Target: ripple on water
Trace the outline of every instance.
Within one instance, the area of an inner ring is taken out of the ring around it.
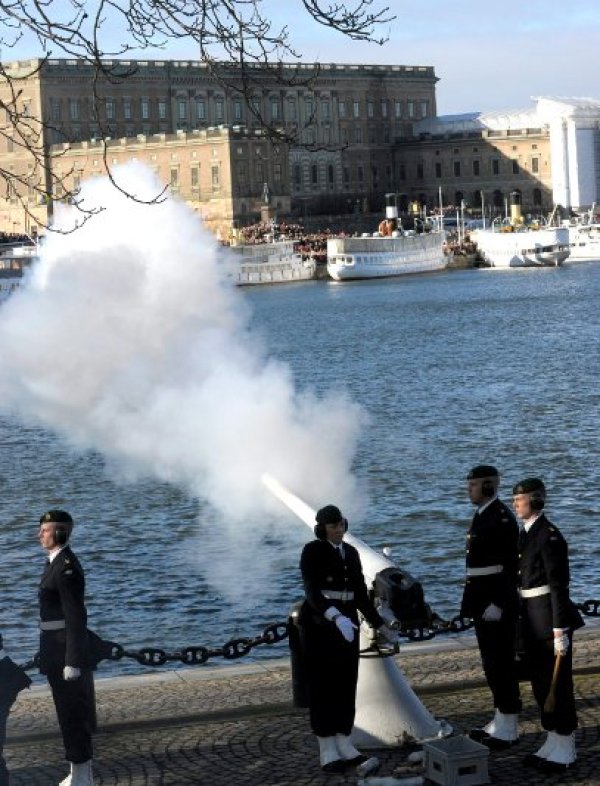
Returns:
[[[572,563],[572,596],[578,601],[599,595],[599,547],[595,529],[600,509],[600,485],[595,481],[598,437],[598,355],[600,264],[545,271],[473,271],[335,287],[326,284],[255,289],[242,293],[274,357],[291,365],[299,388],[323,392],[341,383],[370,415],[354,463],[354,471],[370,496],[362,516],[349,515],[352,532],[377,548],[391,544],[397,564],[422,581],[427,601],[443,616],[457,614],[464,572],[464,537],[473,511],[465,495],[465,472],[476,462],[496,463],[502,474],[501,496],[509,501],[511,486],[521,477],[539,473],[549,486],[549,515],[568,538]],[[130,648],[152,645],[175,649],[191,644],[219,646],[233,636],[253,636],[270,622],[286,619],[291,605],[303,595],[297,563],[302,545],[311,535],[305,525],[284,517],[278,522],[246,522],[231,531],[205,504],[168,485],[149,480],[127,485],[119,482],[119,472],[93,452],[78,454],[53,434],[0,416],[0,548],[4,557],[0,627],[10,653],[23,661],[37,649],[37,585],[44,558],[34,537],[40,513],[58,503],[77,512],[76,550],[86,567],[90,625],[101,634]],[[102,674],[139,672],[144,668],[132,661],[102,665]],[[279,657],[287,652],[285,643],[252,654],[258,658]]]

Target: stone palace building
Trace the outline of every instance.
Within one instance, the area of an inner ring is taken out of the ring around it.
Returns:
[[[21,118],[39,122],[43,167],[19,141],[5,116],[0,137],[0,167],[15,179],[0,198],[0,231],[29,232],[51,220],[54,202],[64,197],[64,187],[51,185],[50,171],[62,178],[66,189],[76,190],[82,180],[133,158],[147,163],[170,190],[187,203],[211,228],[225,236],[234,228],[257,221],[266,198],[278,217],[290,220],[310,216],[382,211],[386,192],[398,193],[401,208],[431,209],[441,203],[501,214],[511,191],[520,190],[524,211],[546,212],[557,202],[566,207],[585,208],[597,200],[600,187],[600,102],[590,99],[537,99],[533,108],[516,112],[437,117],[435,68],[429,66],[320,64],[280,65],[267,69],[254,68],[251,81],[243,87],[237,67],[222,63],[216,75],[205,64],[186,61],[112,61],[113,78],[96,78],[92,67],[82,61],[49,59],[4,63],[5,70],[19,81],[16,98],[5,81],[0,80],[0,99],[6,108],[15,100]],[[41,179],[44,198],[30,184]]]

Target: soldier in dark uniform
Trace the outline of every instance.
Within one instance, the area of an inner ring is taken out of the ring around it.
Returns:
[[[355,702],[359,660],[358,611],[362,613],[368,622],[391,641],[396,635],[387,627],[368,596],[358,550],[342,540],[348,523],[336,506],[327,505],[316,513],[315,539],[304,547],[300,563],[306,597],[299,616],[300,632],[308,682],[308,698],[311,727],[319,742],[321,767],[327,772],[340,772],[347,766],[360,764],[366,759],[351,743],[350,738],[355,716]]]
[[[59,786],[93,786],[92,757],[92,733],[95,729],[95,704],[91,654],[87,626],[87,613],[84,601],[85,584],[83,568],[68,544],[74,521],[66,511],[50,510],[41,517],[38,538],[49,556],[39,587],[40,624],[40,672],[46,676],[52,692],[65,750],[65,758],[72,764],[70,773]]]
[[[519,646],[530,673],[533,693],[541,713],[541,725],[548,733],[543,745],[536,753],[527,756],[524,763],[548,773],[560,772],[572,766],[576,759],[574,732],[578,725],[573,691],[572,660],[573,631],[584,624],[581,616],[569,596],[569,564],[567,543],[561,533],[543,514],[546,494],[545,486],[540,478],[526,478],[513,487],[513,504],[517,517],[522,521],[523,527],[519,543],[519,593],[521,597],[519,624]],[[553,694],[551,702],[548,694]]]
[[[9,775],[3,755],[4,744],[6,737],[6,730],[7,720],[11,707],[20,691],[30,685],[31,681],[23,669],[13,662],[4,649],[2,636],[0,633],[0,786],[9,786]]]
[[[498,498],[499,475],[495,466],[477,465],[467,475],[470,502],[477,506],[467,537],[466,560],[466,579],[461,607],[461,615],[473,619],[484,672],[493,697],[495,712],[493,720],[482,729],[473,729],[470,736],[494,748],[508,747],[518,739],[517,721],[521,705],[515,650],[515,638],[518,607],[517,581],[518,525],[513,514]]]

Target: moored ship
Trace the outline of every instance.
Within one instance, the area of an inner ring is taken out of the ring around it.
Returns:
[[[472,237],[482,258],[492,267],[500,268],[560,266],[569,256],[570,252],[568,229],[558,227],[546,227],[541,229],[516,228],[509,231],[477,230],[472,233]]]
[[[271,242],[232,246],[228,248],[235,256],[233,274],[235,283],[240,286],[264,284],[286,283],[314,279],[316,271],[316,262],[312,259],[303,259],[301,255],[294,250],[294,241],[277,241]]]
[[[385,237],[334,238],[327,241],[327,270],[331,278],[338,281],[356,279],[399,276],[399,275],[437,271],[446,268],[447,260],[443,249],[444,233],[437,231],[427,233]]]
[[[471,238],[476,245],[479,254],[491,268],[539,267],[560,266],[570,255],[569,233],[565,227],[556,227],[545,225],[528,225],[523,222],[520,207],[520,194],[514,191],[511,195],[511,216],[510,221],[499,226],[493,225],[491,229],[477,229],[471,233]]]
[[[0,243],[0,303],[4,300],[19,288],[24,270],[36,257],[38,252],[38,246],[30,241],[17,241],[19,242]]]
[[[388,277],[437,271],[445,268],[447,264],[444,248],[445,232],[437,230],[417,232],[413,230],[407,232],[403,231],[398,220],[398,214],[394,194],[386,194],[386,218],[379,226],[379,231],[372,236],[331,238],[327,242],[327,270],[330,277],[337,281],[357,279]]]
[[[570,249],[569,262],[596,260],[600,261],[600,223],[596,218],[595,211],[596,207],[595,203],[587,214],[583,215],[577,222],[564,224],[568,228]]]

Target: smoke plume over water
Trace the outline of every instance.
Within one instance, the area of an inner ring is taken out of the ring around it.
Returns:
[[[0,307],[0,407],[16,412],[26,422],[39,422],[67,438],[78,449],[97,449],[128,479],[149,475],[178,485],[212,503],[224,515],[233,519],[280,508],[260,484],[261,473],[268,471],[313,505],[336,500],[343,504],[354,499],[355,489],[350,467],[363,417],[359,408],[337,389],[322,397],[300,391],[287,366],[270,358],[268,349],[250,329],[245,298],[228,277],[226,254],[186,206],[172,199],[153,205],[141,204],[119,193],[104,177],[83,183],[84,205],[104,208],[98,215],[70,234],[47,233],[40,262],[32,270],[24,287]],[[160,191],[153,175],[139,164],[128,164],[115,173],[124,190],[147,200]],[[81,215],[66,205],[57,211],[55,225],[69,231]]]

